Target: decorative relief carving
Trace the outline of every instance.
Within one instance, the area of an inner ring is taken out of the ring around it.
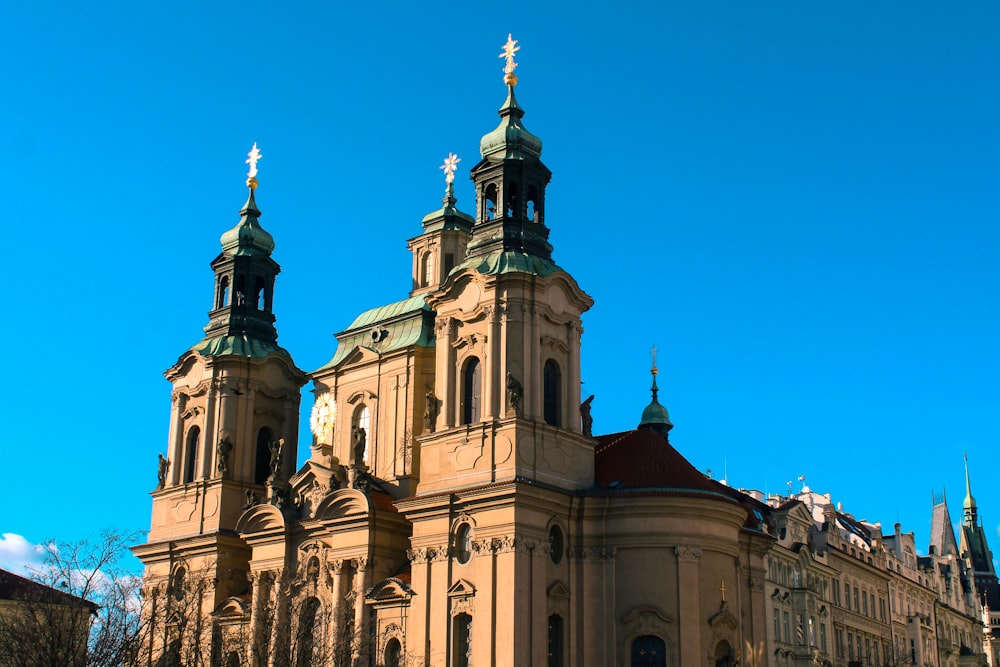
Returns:
[[[697,562],[701,557],[703,553],[701,547],[686,545],[683,545],[675,547],[675,554],[678,560],[684,562]]]

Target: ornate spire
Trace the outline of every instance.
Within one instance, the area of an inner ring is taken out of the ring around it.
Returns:
[[[965,466],[966,488],[966,495],[963,502],[963,512],[965,525],[974,526],[978,523],[976,501],[972,495],[969,471],[967,451],[964,456]]]
[[[650,351],[652,360],[651,373],[652,378],[651,393],[652,398],[651,402],[643,411],[639,428],[651,428],[657,431],[665,438],[673,426],[669,419],[669,415],[667,409],[658,403],[658,388],[656,380],[658,374],[658,370],[656,362],[657,349],[654,345]]]
[[[470,230],[474,221],[472,217],[456,209],[457,200],[455,196],[453,183],[458,164],[462,159],[450,151],[439,168],[444,172],[446,184],[445,196],[442,200],[443,207],[426,215],[423,220],[424,228],[429,232],[431,228],[438,229],[448,229],[459,228],[466,231]]]
[[[518,66],[514,59],[516,53],[522,47],[516,46],[517,40],[512,40],[512,34],[509,32],[507,41],[503,46],[503,51],[498,57],[505,59],[504,74],[504,82],[512,88],[517,85],[518,79],[514,71]]]
[[[255,190],[258,186],[257,165],[262,156],[255,142],[244,163],[249,165],[246,182],[249,192],[248,198],[241,210],[239,223],[221,235],[222,253],[211,263],[216,276],[214,306],[210,313],[210,323],[205,327],[206,340],[237,336],[244,340],[252,340],[273,346],[277,336],[272,309],[273,288],[276,275],[280,272],[280,268],[270,256],[275,246],[273,237],[258,224],[261,213],[255,202]]]

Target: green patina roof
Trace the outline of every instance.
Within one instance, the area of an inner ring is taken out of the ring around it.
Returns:
[[[452,273],[467,268],[472,268],[484,275],[497,275],[511,273],[526,273],[541,276],[547,276],[563,270],[550,260],[536,256],[514,251],[500,251],[481,257],[472,257],[453,269]]]
[[[291,360],[290,354],[275,343],[242,336],[223,336],[204,339],[190,349],[204,357],[215,357],[229,355],[233,355],[254,358],[264,358],[272,354],[282,355]]]
[[[332,359],[317,371],[336,366],[354,350],[360,348],[366,348],[385,353],[411,346],[430,347],[434,346],[433,321],[433,312],[425,301],[422,294],[401,301],[371,309],[360,314],[345,331],[337,335],[338,343],[337,350]],[[372,344],[371,329],[377,326],[387,333],[377,346]]]

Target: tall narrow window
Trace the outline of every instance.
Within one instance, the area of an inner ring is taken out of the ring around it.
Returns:
[[[446,253],[444,257],[444,273],[446,277],[454,267],[455,263],[455,255],[452,253]]]
[[[354,411],[352,423],[352,454],[355,464],[364,464],[368,459],[369,444],[372,436],[370,425],[370,411],[367,405],[361,404]]]
[[[310,597],[304,603],[301,612],[298,625],[297,647],[297,659],[296,663],[298,667],[309,667],[315,664],[321,664],[323,656],[323,645],[321,639],[322,623],[320,602],[316,597]]]
[[[562,617],[558,615],[550,615],[548,619],[548,645],[547,649],[548,667],[563,667],[564,663],[564,625]]]
[[[185,450],[185,466],[184,483],[194,482],[197,469],[197,460],[199,451],[200,437],[200,428],[194,425],[188,433],[187,442]]]
[[[659,637],[651,635],[643,635],[633,639],[631,650],[631,654],[630,667],[666,667],[667,662],[666,655],[666,645],[663,639]]]
[[[273,440],[273,433],[270,428],[264,427],[258,433],[255,452],[255,469],[254,482],[257,484],[264,484],[270,473],[270,444]]]
[[[402,654],[401,644],[398,639],[392,637],[386,644],[384,652],[384,658],[383,662],[386,667],[400,667]]]
[[[477,358],[473,357],[466,362],[462,375],[463,379],[462,396],[462,424],[472,424],[480,421],[481,413],[482,371],[480,362]]]
[[[550,359],[545,364],[543,374],[543,411],[545,423],[555,426],[560,426],[561,388],[561,373],[556,362]]]
[[[221,308],[229,304],[229,293],[230,281],[229,276],[222,276],[219,282],[218,291],[216,301],[216,309]]]
[[[255,308],[262,311],[264,310],[265,294],[265,285],[263,277],[256,277],[254,285],[254,295],[253,300]]]
[[[456,667],[468,667],[471,663],[471,645],[472,617],[468,614],[462,613],[455,616],[453,620],[453,643],[452,660],[450,664]]]
[[[434,279],[434,260],[433,253],[427,252],[423,254],[421,261],[421,274],[420,278],[421,286],[430,286]]]

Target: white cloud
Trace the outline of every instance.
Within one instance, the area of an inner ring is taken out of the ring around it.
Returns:
[[[45,549],[40,545],[32,544],[21,535],[14,533],[3,533],[0,537],[0,569],[24,575],[27,567],[39,565],[42,561]]]

